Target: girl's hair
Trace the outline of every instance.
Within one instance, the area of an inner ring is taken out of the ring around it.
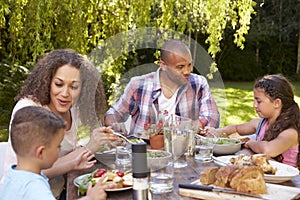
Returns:
[[[55,74],[57,69],[65,65],[69,65],[80,70],[80,76],[82,84],[80,95],[78,100],[74,106],[78,106],[80,113],[80,118],[83,124],[92,126],[96,126],[101,115],[104,114],[107,106],[106,101],[105,94],[100,75],[94,66],[88,59],[72,50],[68,49],[58,49],[45,54],[42,58],[39,59],[31,73],[27,78],[23,87],[19,94],[15,98],[15,102],[25,97],[33,99],[36,102],[42,105],[48,105],[50,102],[50,87],[52,79]]]
[[[300,119],[299,108],[298,104],[294,100],[294,94],[292,84],[284,76],[277,74],[279,75],[267,75],[262,78],[256,82],[254,88],[259,88],[263,89],[265,93],[271,100],[280,99],[282,103],[282,107],[281,114],[279,115],[274,123],[270,125],[269,129],[267,130],[263,139],[264,140],[268,141],[272,140],[277,137],[283,131],[289,128],[293,128],[297,130],[298,134],[298,144],[300,137]],[[282,162],[282,155],[278,155],[275,159]],[[298,152],[298,166],[300,166],[300,158]],[[299,153],[300,151],[300,144],[299,146]]]

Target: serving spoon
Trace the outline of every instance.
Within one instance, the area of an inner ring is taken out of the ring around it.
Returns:
[[[113,134],[118,136],[125,140],[127,142],[131,144],[134,144],[134,142],[133,142],[126,137],[120,132],[117,132],[113,131]]]
[[[133,142],[133,141],[128,139],[127,137],[122,134],[122,132],[117,132],[113,131],[113,134],[118,136],[125,140],[127,142],[131,144],[134,144],[144,142],[144,141],[140,139],[139,138],[137,142]]]

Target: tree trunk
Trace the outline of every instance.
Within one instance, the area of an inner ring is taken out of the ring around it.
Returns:
[[[299,30],[298,37],[298,51],[297,62],[297,66],[296,73],[299,74],[300,70],[300,32]]]

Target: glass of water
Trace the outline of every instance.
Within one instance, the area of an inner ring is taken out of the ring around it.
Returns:
[[[172,154],[166,151],[156,150],[150,150],[150,151],[147,156],[148,157],[147,159],[148,165],[150,172],[150,191],[154,194],[159,194],[171,192],[173,190],[174,172],[173,161]],[[153,155],[154,156],[149,156],[149,155]]]
[[[191,130],[192,120],[188,118],[175,115],[170,115],[166,121],[166,122],[163,129],[164,129],[164,146],[165,150],[171,153],[172,153],[173,157],[174,164],[174,168],[180,168],[185,167],[187,166],[187,162],[185,157],[188,147],[188,143],[189,135]]]
[[[131,167],[132,159],[132,154],[130,149],[126,147],[122,146],[117,146],[116,149],[116,157],[115,161],[117,168],[122,168],[124,169],[129,168]]]
[[[205,136],[198,135],[195,139],[195,144],[194,159],[201,162],[210,162],[212,161],[213,151],[214,146],[217,140],[217,139],[214,135],[208,134]]]

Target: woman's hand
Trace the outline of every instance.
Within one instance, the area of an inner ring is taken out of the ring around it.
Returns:
[[[95,156],[85,147],[80,147],[69,153],[64,156],[60,157],[53,165],[51,168],[42,171],[48,178],[52,178],[69,172],[73,170],[78,170],[91,168],[96,162],[96,160],[90,160]]]
[[[113,132],[111,128],[107,127],[101,127],[93,130],[92,134],[91,132],[90,140],[86,146],[91,152],[92,153],[94,153],[100,149],[100,147],[107,143],[109,143],[109,144],[114,141],[119,139],[119,137],[113,134]]]

